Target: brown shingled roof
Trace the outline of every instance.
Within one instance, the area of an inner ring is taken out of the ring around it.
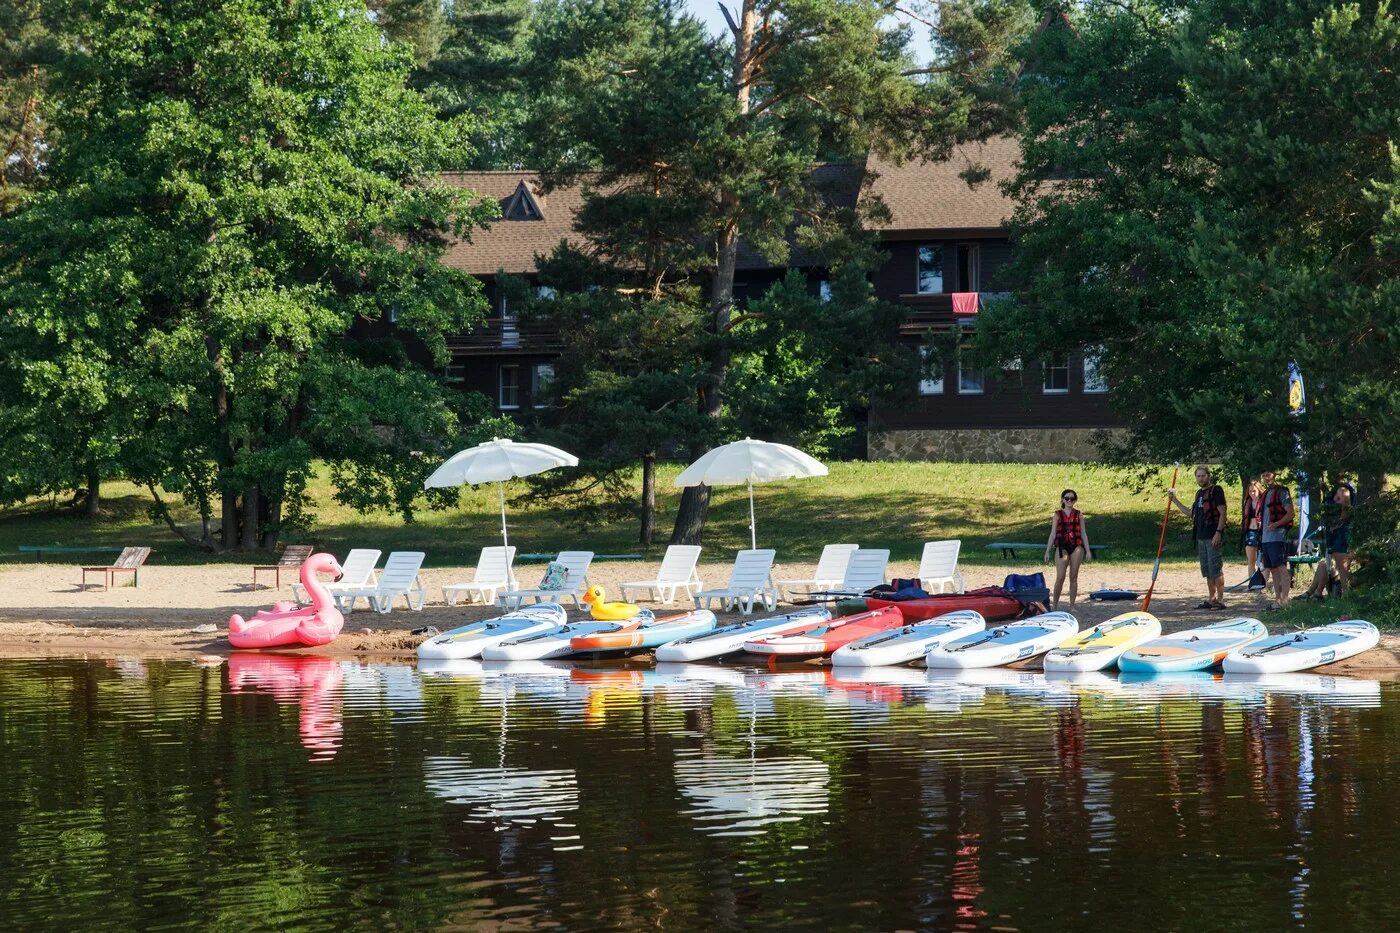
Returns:
[[[484,229],[472,230],[469,240],[460,240],[451,245],[442,258],[443,263],[475,275],[493,275],[499,271],[517,274],[536,272],[536,255],[547,255],[564,239],[581,246],[581,241],[572,231],[574,215],[582,206],[582,187],[557,188],[543,195],[536,173],[529,170],[507,171],[478,171],[445,173],[442,177],[445,184],[475,191],[500,203],[503,210],[522,182],[528,186],[542,214],[541,220],[513,220],[499,218]]]
[[[1002,193],[999,184],[1014,177],[1020,154],[1017,139],[999,136],[982,143],[968,143],[956,148],[950,159],[939,162],[909,161],[900,166],[871,157],[870,170],[877,174],[871,193],[880,197],[892,214],[892,222],[878,229],[885,234],[947,230],[994,229],[1004,225],[1014,209],[1014,202]],[[973,188],[959,174],[976,165],[990,170],[990,177]]]

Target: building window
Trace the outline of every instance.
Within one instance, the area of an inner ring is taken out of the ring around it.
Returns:
[[[1108,391],[1108,384],[1101,370],[1102,347],[1090,347],[1084,351],[1084,393],[1089,394],[1102,394]]]
[[[548,404],[547,397],[549,389],[555,378],[555,366],[551,363],[540,363],[533,366],[531,372],[531,399],[533,408],[545,408]]]
[[[503,410],[517,410],[520,406],[520,367],[515,364],[503,364],[498,367],[498,409]]]
[[[1043,393],[1048,394],[1067,394],[1069,389],[1069,373],[1068,360],[1066,356],[1058,356],[1047,359],[1044,364],[1043,373]]]
[[[917,290],[919,294],[936,294],[943,292],[943,254],[942,247],[937,245],[920,245],[918,251]]]
[[[960,362],[958,369],[958,394],[982,394],[984,390],[984,372],[980,369],[964,368]]]
[[[964,292],[974,292],[979,291],[979,247],[975,244],[959,244],[956,249],[959,291]]]
[[[536,285],[535,292],[537,298],[546,301],[555,299],[558,296],[556,290],[552,287],[545,285]]]
[[[822,303],[830,303],[832,296],[832,289],[830,280],[826,279],[821,279],[818,284],[818,290],[819,298]]]
[[[927,363],[931,355],[929,349],[925,347],[920,350],[922,357],[925,362],[925,375],[920,379],[918,387],[919,394],[923,396],[940,395],[945,393],[944,380],[944,367],[941,360],[931,366]]]
[[[517,318],[510,313],[507,296],[503,293],[499,296],[499,310],[501,321],[501,346],[509,348],[519,347],[520,343],[520,336]]]

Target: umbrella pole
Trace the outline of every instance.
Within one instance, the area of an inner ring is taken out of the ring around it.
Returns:
[[[501,522],[503,542],[503,546],[508,547],[508,541],[503,486],[503,481],[498,481],[498,486],[501,514]]]
[[[756,530],[754,512],[753,485],[751,478],[748,484],[750,515],[751,548],[756,550]]]

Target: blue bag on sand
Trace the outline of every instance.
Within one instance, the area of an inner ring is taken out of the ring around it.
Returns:
[[[1008,574],[1005,578],[1003,588],[1013,593],[1022,590],[1037,589],[1045,589],[1047,584],[1043,573],[1039,572],[1031,574]]]

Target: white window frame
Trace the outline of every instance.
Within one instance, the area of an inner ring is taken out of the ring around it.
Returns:
[[[984,394],[986,377],[985,371],[981,369],[975,369],[965,370],[963,365],[960,361],[957,366],[958,378],[958,395],[979,395]],[[969,387],[966,378],[976,374],[976,387]]]
[[[947,282],[946,257],[942,243],[921,243],[916,246],[915,281],[915,293],[923,295],[944,294]],[[923,287],[922,266],[921,252],[925,249],[937,250],[939,258],[939,283],[937,291],[925,291]]]
[[[509,411],[520,410],[520,364],[507,364],[498,364],[497,383],[497,409],[503,411]],[[505,400],[505,391],[507,387],[505,376],[507,371],[512,371],[514,375],[514,403],[508,404]]]
[[[1084,349],[1083,360],[1083,390],[1085,394],[1106,394],[1109,390],[1109,386],[1101,371],[1101,359],[1103,352],[1103,348],[1099,346],[1092,346]]]
[[[530,373],[531,380],[530,391],[532,407],[536,409],[542,409],[548,407],[548,403],[540,400],[544,393],[544,389],[554,380],[556,372],[554,362],[531,364]],[[549,372],[549,379],[541,384],[540,373],[546,368]]]
[[[918,385],[918,395],[923,396],[935,396],[944,395],[946,391],[946,365],[940,362],[940,369],[942,373],[937,379],[927,378],[920,378]],[[923,346],[920,350],[922,358],[926,363],[930,355],[930,349]]]
[[[1042,393],[1046,395],[1069,395],[1070,368],[1068,354],[1056,358],[1047,358],[1042,361]],[[1050,373],[1055,370],[1064,370],[1064,388],[1052,387],[1050,383]],[[1055,365],[1062,360],[1063,365]]]

